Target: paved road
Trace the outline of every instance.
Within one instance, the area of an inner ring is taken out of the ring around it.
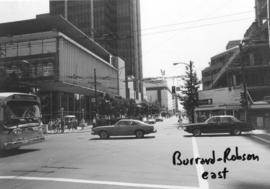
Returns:
[[[109,189],[120,188],[176,188],[180,189],[187,188],[211,188],[215,189],[232,188],[270,188],[270,161],[269,144],[263,142],[249,135],[238,136],[220,135],[209,135],[195,138],[182,131],[177,129],[177,118],[172,118],[156,124],[158,132],[150,135],[142,139],[137,139],[133,137],[117,137],[106,140],[101,140],[95,136],[91,136],[89,130],[80,131],[75,133],[57,134],[48,135],[44,143],[23,147],[22,149],[5,154],[0,157],[0,188],[8,189],[65,188],[69,189],[76,188],[89,188],[93,189],[102,188]],[[228,161],[225,163],[222,161],[217,161],[212,165],[203,165],[199,164],[174,166],[172,162],[173,153],[178,150],[181,154],[180,159],[183,160],[195,157],[207,158],[211,158],[214,150],[216,158],[223,157],[225,149],[230,148],[232,151],[230,155],[234,154],[236,146],[241,156],[242,153],[258,155],[260,161]],[[211,175],[216,174],[220,171],[224,171],[225,166],[228,171],[226,174],[226,179],[211,179]],[[205,171],[209,172],[208,179],[202,179],[202,175]]]

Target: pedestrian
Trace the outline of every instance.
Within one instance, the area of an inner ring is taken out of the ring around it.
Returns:
[[[178,130],[182,125],[182,118],[180,114],[179,116],[178,123],[179,123]]]
[[[64,133],[65,127],[65,123],[63,118],[61,118],[61,132]]]
[[[54,133],[59,133],[60,127],[60,119],[58,118],[54,121],[53,126]]]
[[[48,123],[48,130],[53,130],[53,121],[51,119]]]
[[[93,128],[96,127],[96,117],[94,117],[92,123],[93,121]]]

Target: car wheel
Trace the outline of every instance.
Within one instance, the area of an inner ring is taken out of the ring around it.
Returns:
[[[137,130],[135,134],[137,138],[143,138],[144,136],[144,132],[142,130],[138,130],[138,132]]]
[[[232,135],[240,135],[241,133],[242,132],[238,129],[237,128],[233,129],[232,133],[231,131]]]
[[[193,135],[196,136],[200,136],[201,134],[201,130],[200,129],[196,129],[193,131]]]
[[[99,135],[101,139],[105,139],[109,138],[109,136],[107,132],[105,131],[101,131]]]

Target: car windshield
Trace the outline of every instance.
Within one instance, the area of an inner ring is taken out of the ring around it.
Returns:
[[[218,117],[211,117],[204,122],[208,123],[218,123],[220,118]]]
[[[39,120],[41,116],[40,109],[37,103],[33,102],[27,102],[15,101],[11,101],[7,103],[7,105],[4,110],[4,119],[7,124],[8,122],[8,125],[15,120],[16,120],[21,123],[30,122],[35,122]]]
[[[115,125],[116,126],[125,126],[130,125],[130,121],[122,120],[118,121]]]
[[[234,122],[241,122],[241,121],[234,117],[231,117]]]

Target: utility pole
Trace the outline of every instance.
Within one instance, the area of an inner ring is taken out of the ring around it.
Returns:
[[[94,30],[95,32],[94,24],[94,2],[93,1],[95,0],[90,0],[90,31],[91,29],[90,34],[90,36],[93,40],[95,36],[95,34]]]
[[[68,0],[65,0],[64,3],[64,18],[68,20]]]
[[[193,76],[193,62],[191,61],[189,61],[189,69],[190,79],[191,87],[190,85],[191,92],[190,90],[193,99],[195,98],[195,94],[194,94],[195,92],[194,86],[195,87],[194,85],[193,87],[193,79],[194,81]],[[194,109],[193,107],[191,117],[192,124],[193,123],[195,122]]]
[[[96,111],[95,115],[96,113],[95,118],[98,112],[98,108],[97,97],[97,89],[96,85],[97,87],[96,74],[96,68],[94,68],[94,89],[95,103],[95,113]]]
[[[267,0],[267,16],[268,30],[268,43],[270,49],[270,0]]]

